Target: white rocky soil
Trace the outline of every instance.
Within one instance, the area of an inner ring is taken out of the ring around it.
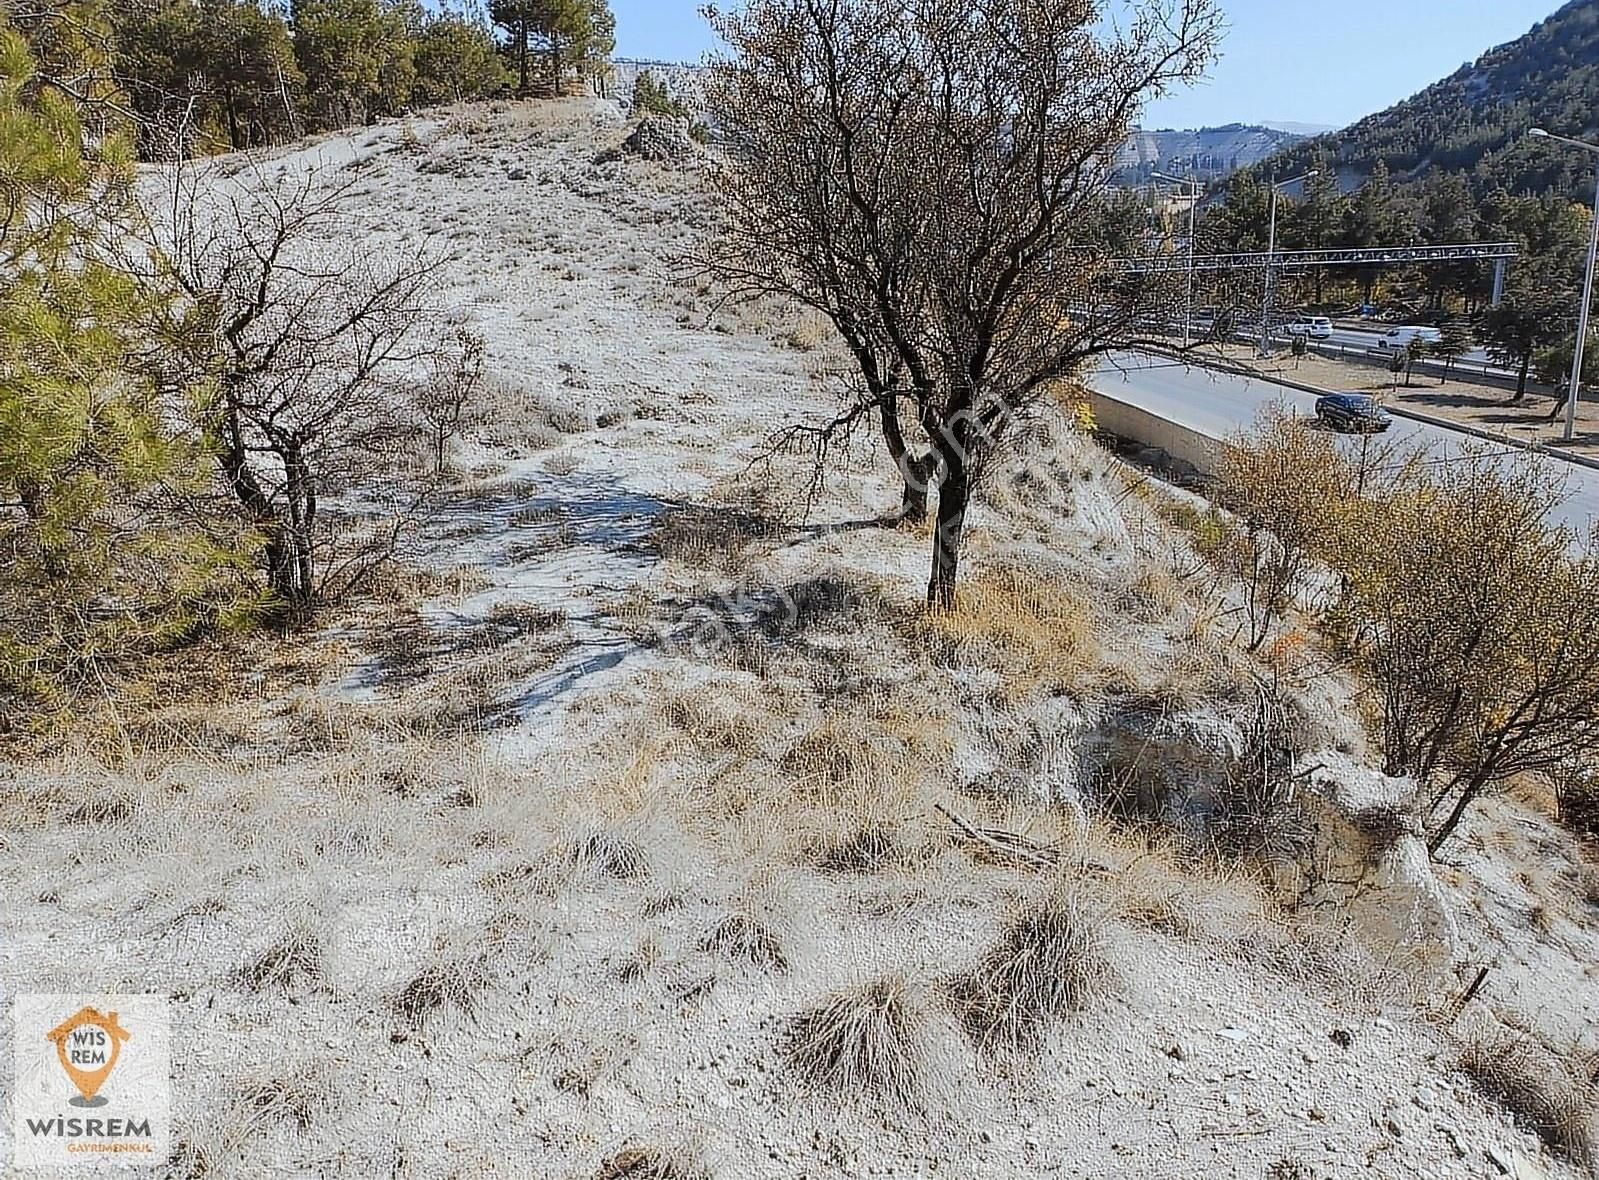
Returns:
[[[723,309],[679,260],[709,223],[696,168],[610,153],[629,131],[612,105],[577,102],[471,108],[312,142],[263,165],[355,180],[350,206],[374,252],[429,237],[450,253],[440,312],[487,337],[491,385],[451,458],[460,482],[404,555],[414,571],[295,646],[262,640],[222,674],[192,653],[172,697],[127,705],[113,740],[70,738],[50,757],[0,766],[0,988],[164,992],[173,998],[180,1177],[261,1175],[810,1178],[829,1176],[1330,1177],[1578,1176],[1456,1066],[1474,1022],[1513,1020],[1565,1054],[1598,1047],[1599,901],[1578,847],[1525,798],[1494,800],[1441,880],[1394,852],[1342,892],[1307,877],[1302,898],[1282,892],[1284,873],[1203,852],[1203,814],[1110,822],[1095,805],[1102,777],[1125,765],[1187,791],[1236,744],[1243,687],[1263,673],[1230,643],[1227,602],[1149,486],[1053,412],[1035,423],[1040,461],[1000,472],[976,513],[964,576],[976,603],[1027,601],[1006,570],[1059,593],[1069,609],[990,647],[979,610],[959,635],[918,614],[928,536],[873,523],[897,501],[888,463],[863,437],[806,514],[798,459],[751,467],[776,426],[827,412],[836,357],[815,325],[781,308]],[[1024,1050],[974,1045],[949,998],[1012,921],[1050,896],[1067,896],[1096,932],[1107,968],[1089,998]],[[905,1101],[816,1085],[788,1057],[795,1018],[844,987],[902,979],[912,1085]],[[1333,775],[1316,806],[1346,818],[1401,786],[1362,779],[1363,740],[1344,689],[1326,678],[1299,691],[1307,753]],[[1019,858],[964,837],[949,816],[1026,839]],[[1488,983],[1457,1020],[1449,1005],[1484,964]],[[1369,867],[1342,845],[1326,855],[1359,875]],[[1039,667],[1018,679],[1016,651]]]

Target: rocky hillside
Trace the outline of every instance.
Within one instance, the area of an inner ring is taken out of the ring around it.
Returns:
[[[1025,422],[1029,457],[996,458],[971,509],[959,608],[922,610],[929,531],[879,520],[901,493],[888,458],[862,438],[813,497],[802,456],[769,451],[774,428],[835,413],[842,352],[820,322],[782,304],[732,305],[672,269],[712,221],[694,151],[649,153],[609,102],[571,100],[457,109],[327,137],[260,160],[205,160],[202,182],[219,205],[256,182],[342,193],[347,231],[380,253],[433,243],[449,321],[482,334],[487,382],[445,457],[451,481],[375,592],[312,631],[185,650],[137,692],[74,718],[71,733],[0,757],[0,993],[141,990],[171,997],[177,1144],[161,1175],[522,1176],[577,1180],[785,1180],[845,1177],[1539,1177],[1578,1180],[1590,1147],[1599,897],[1572,838],[1515,795],[1491,799],[1441,878],[1415,836],[1414,784],[1376,775],[1349,686],[1302,637],[1257,655],[1240,646],[1241,590],[1198,551],[1207,517],[1117,459],[1053,404]],[[341,494],[321,510],[357,515],[367,502]],[[0,1094],[16,1083],[0,1053]]]
[[[1299,142],[1304,137],[1290,132],[1256,125],[1230,124],[1225,126],[1192,130],[1139,130],[1131,137],[1122,154],[1120,177],[1126,183],[1143,183],[1156,171],[1211,180],[1223,178],[1240,169],[1251,166]]]

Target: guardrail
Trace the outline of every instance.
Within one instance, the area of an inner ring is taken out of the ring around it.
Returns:
[[[1514,390],[1517,386],[1517,378],[1488,362],[1457,359],[1447,364],[1434,358],[1421,358],[1411,363],[1411,373],[1467,379],[1472,383],[1502,389]],[[1309,341],[1308,350],[1327,359],[1349,360],[1386,369],[1390,367],[1394,354],[1392,350],[1368,349],[1331,342]],[[1554,394],[1554,389],[1529,380],[1527,386],[1529,392]]]

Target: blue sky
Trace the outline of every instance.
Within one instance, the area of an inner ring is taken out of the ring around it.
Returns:
[[[1143,123],[1150,127],[1187,127],[1267,120],[1342,125],[1385,107],[1453,71],[1491,47],[1516,38],[1559,7],[1561,0],[1220,0],[1230,27],[1209,82],[1154,104]],[[711,44],[709,33],[698,14],[699,0],[610,0],[618,21],[618,53],[623,56],[695,61]]]

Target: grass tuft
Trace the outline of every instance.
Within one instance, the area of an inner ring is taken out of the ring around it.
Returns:
[[[821,1005],[798,1016],[790,1028],[785,1050],[791,1066],[812,1086],[823,1091],[874,1098],[908,1106],[914,1103],[923,1078],[923,1040],[927,1031],[927,1019],[903,977],[891,976],[838,992]]]
[[[1487,1029],[1469,1036],[1460,1053],[1460,1067],[1482,1091],[1512,1114],[1518,1124],[1541,1139],[1552,1150],[1583,1166],[1599,1159],[1599,1140],[1595,1125],[1596,1092],[1593,1081],[1575,1076],[1560,1060],[1527,1037],[1502,1029]]]
[[[314,933],[303,928],[290,931],[269,945],[238,972],[239,982],[252,990],[263,991],[272,988],[290,989],[301,983],[316,984],[324,978],[322,949]]]
[[[486,981],[481,965],[473,963],[431,965],[412,978],[394,998],[393,1009],[400,1022],[412,1031],[421,1031],[436,1013],[451,1007],[465,1016],[473,1016],[477,1009],[478,993]]]
[[[597,875],[616,880],[638,880],[649,876],[651,870],[649,860],[643,848],[637,841],[610,832],[596,832],[573,844],[568,850],[568,860],[574,867],[586,869]]]
[[[824,846],[816,854],[816,864],[825,872],[839,874],[864,874],[876,872],[892,863],[897,858],[898,848],[894,832],[885,824],[869,823],[841,841]]]
[[[745,915],[735,913],[725,918],[703,937],[698,945],[701,951],[720,953],[730,959],[747,963],[761,969],[782,972],[788,970],[789,962],[780,940],[769,928]]]
[[[1000,939],[974,971],[951,982],[950,993],[965,1030],[980,1048],[1021,1049],[1035,1046],[1057,1020],[1087,1007],[1109,989],[1116,976],[1105,954],[1104,920],[1074,897],[1063,892],[1011,920]]]
[[[710,1180],[709,1173],[703,1168],[676,1155],[649,1146],[633,1146],[625,1149],[604,1161],[596,1175],[596,1180]]]

